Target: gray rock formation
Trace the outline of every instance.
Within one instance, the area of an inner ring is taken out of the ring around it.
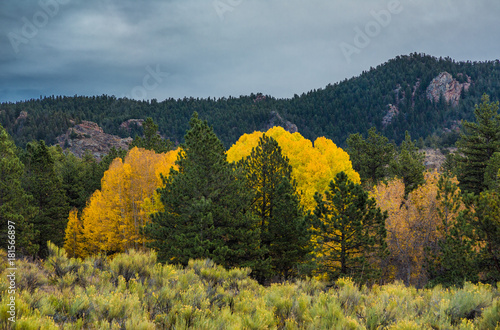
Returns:
[[[442,72],[435,78],[431,82],[426,91],[426,95],[428,99],[435,102],[439,101],[439,98],[443,95],[445,100],[453,106],[458,106],[461,95],[462,89],[466,91],[470,88],[471,80],[468,76],[468,82],[462,84],[452,77],[452,75],[447,72]]]
[[[82,158],[86,151],[89,150],[95,158],[99,160],[110,151],[112,147],[119,149],[128,149],[128,144],[132,141],[131,137],[123,139],[117,136],[104,133],[101,127],[99,127],[96,123],[88,121],[82,121],[82,123],[68,129],[66,133],[57,137],[58,144],[64,149],[70,151],[78,157]]]
[[[267,124],[266,129],[267,130],[273,127],[278,126],[282,127],[287,131],[291,133],[299,132],[298,131],[298,129],[296,125],[287,120],[286,120],[279,115],[280,114],[275,111],[271,111],[271,117]]]

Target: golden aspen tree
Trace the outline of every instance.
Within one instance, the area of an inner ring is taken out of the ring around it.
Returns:
[[[100,252],[109,253],[121,252],[131,248],[139,248],[145,246],[145,239],[140,229],[150,221],[149,216],[154,213],[163,209],[156,189],[163,185],[161,175],[167,176],[171,167],[175,167],[175,162],[178,151],[170,151],[166,153],[158,154],[153,151],[133,147],[128,153],[123,161],[119,158],[115,159],[104,174],[101,183],[101,190],[97,190],[91,197],[82,214],[83,229],[84,237],[87,241],[85,254],[92,254]]]
[[[397,178],[385,183],[381,183],[374,188],[372,195],[381,209],[387,211],[389,216],[386,222],[388,248],[390,253],[388,274],[391,278],[404,280],[406,284],[421,287],[427,282],[427,276],[425,266],[426,255],[429,251],[437,248],[439,242],[445,234],[442,218],[444,216],[448,217],[449,221],[454,221],[459,212],[447,213],[440,212],[444,207],[438,196],[438,185],[440,174],[436,171],[424,173],[425,182],[409,194],[405,200],[405,187],[402,180]]]
[[[84,256],[96,254],[100,252],[106,251],[105,243],[106,241],[106,233],[108,230],[109,221],[106,221],[105,214],[104,200],[100,190],[96,190],[92,195],[87,203],[87,207],[83,210],[81,218],[83,225],[83,234],[86,243],[83,255]]]
[[[402,221],[407,218],[407,210],[404,206],[404,185],[402,179],[395,178],[385,183],[382,182],[377,185],[369,195],[377,201],[377,205],[384,211],[387,211],[388,217],[386,221],[387,236],[386,239],[389,251],[389,260],[384,277],[390,281],[402,278],[404,266],[409,264],[408,255],[408,251],[411,250],[411,244],[406,235],[410,233],[408,221]]]
[[[69,257],[84,257],[84,245],[85,243],[83,237],[83,226],[81,221],[78,216],[78,211],[76,208],[71,210],[69,214],[67,227],[65,233],[65,238],[64,247]]]
[[[301,197],[301,202],[305,209],[312,211],[315,207],[314,194],[318,192],[322,193],[327,190],[330,182],[338,173],[342,172],[346,173],[349,179],[355,183],[359,183],[360,179],[358,173],[353,169],[348,154],[340,148],[339,148],[330,140],[323,137],[316,139],[313,143],[298,133],[289,133],[281,127],[274,127],[265,132],[266,135],[275,139],[282,150],[283,155],[289,159],[289,163],[292,167],[292,177],[297,183],[297,190]],[[259,139],[263,136],[263,132],[256,131],[250,134],[244,134],[227,152],[227,158],[229,162],[238,161],[250,155],[253,148],[257,147]]]

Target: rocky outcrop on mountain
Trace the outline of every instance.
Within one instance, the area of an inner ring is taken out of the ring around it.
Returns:
[[[427,98],[432,101],[437,102],[443,94],[444,99],[453,106],[457,106],[459,102],[461,96],[462,90],[468,91],[471,83],[471,79],[467,75],[467,82],[463,83],[460,83],[455,79],[447,72],[442,72],[435,78],[431,82],[427,89],[426,94]]]
[[[385,116],[383,117],[382,122],[383,127],[385,127],[390,124],[393,118],[398,114],[399,114],[399,110],[396,105],[388,104],[389,109]]]
[[[256,103],[266,100],[266,96],[260,93],[258,93],[253,101],[255,103]]]
[[[266,129],[267,130],[273,127],[278,126],[282,127],[287,131],[291,133],[299,132],[298,131],[298,129],[296,125],[287,120],[286,120],[280,116],[278,112],[274,111],[270,111],[272,112],[270,113],[271,117],[267,124]]]
[[[29,114],[25,111],[21,111],[19,115],[16,119],[15,124],[18,124],[18,122],[22,121],[26,119],[27,119],[28,115]]]
[[[99,160],[110,151],[112,147],[119,149],[128,149],[128,144],[132,141],[131,137],[123,139],[117,136],[104,133],[101,127],[99,127],[96,123],[88,121],[82,121],[81,123],[68,129],[66,133],[57,137],[58,144],[64,149],[70,151],[78,157],[82,157],[88,149],[94,157]]]
[[[413,87],[412,94],[412,108],[416,107],[415,106],[415,101],[416,93],[419,87],[420,87],[421,81],[419,77],[417,80],[417,81]]]
[[[124,129],[125,130],[130,131],[131,127],[131,126],[136,125],[140,127],[142,127],[142,125],[144,121],[144,119],[130,119],[120,124],[120,128]]]
[[[444,163],[446,159],[446,155],[441,152],[441,150],[437,149],[425,148],[427,149],[420,150],[420,152],[425,152],[425,155],[424,164],[427,170],[433,170],[435,169],[441,172],[441,168]],[[448,148],[447,151],[452,153],[456,151],[458,149],[454,148]]]

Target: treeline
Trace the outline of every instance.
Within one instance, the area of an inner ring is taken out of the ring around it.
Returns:
[[[102,189],[95,192],[81,215],[72,212],[67,226],[65,248],[71,256],[84,257],[99,253],[112,254],[130,249],[148,247],[156,250],[160,261],[185,265],[193,258],[208,258],[226,267],[251,267],[253,277],[262,283],[305,275],[311,266],[312,237],[320,236],[313,231],[321,232],[321,220],[307,215],[304,209],[312,203],[314,197],[306,191],[297,191],[299,187],[328,187],[327,178],[332,178],[332,171],[341,173],[343,185],[352,180],[359,182],[359,176],[353,171],[347,154],[326,139],[318,139],[315,146],[297,134],[293,135],[278,127],[270,130],[266,134],[256,133],[244,136],[227,152],[207,122],[201,121],[195,113],[180,149],[159,155],[146,149],[132,148],[123,161],[119,158],[113,162],[102,180]],[[376,223],[374,229],[381,227],[381,231],[354,232],[360,240],[371,234],[384,236],[383,224]],[[374,202],[366,203],[367,193],[361,192],[359,207],[367,211],[375,208]],[[374,243],[367,242],[366,248],[374,252],[385,247]],[[351,273],[351,267],[369,263],[359,260],[345,269]],[[295,166],[300,172],[293,172],[292,165],[302,161],[302,166]],[[337,160],[336,169],[327,165]],[[363,216],[367,223],[372,220],[372,216]],[[377,221],[384,218],[379,211]],[[317,157],[304,157],[307,153]],[[307,168],[318,164],[324,166]],[[229,163],[227,157],[234,158]]]
[[[347,276],[360,283],[380,283],[402,280],[408,285],[462,285],[465,281],[495,283],[500,280],[500,199],[499,192],[500,118],[498,104],[485,95],[475,109],[476,122],[465,122],[457,153],[449,155],[443,173],[425,172],[422,156],[408,132],[399,148],[373,128],[366,137],[353,133],[346,141],[348,154],[327,138],[317,138],[314,143],[297,133],[292,134],[279,127],[244,135],[227,151],[210,126],[195,113],[180,148],[171,151],[172,144],[159,136],[155,122],[149,118],[144,125],[145,136],[134,139],[130,151],[115,151],[98,163],[88,154],[82,160],[39,142],[30,142],[25,150],[18,149],[4,129],[0,127],[0,212],[2,245],[7,243],[9,221],[15,223],[18,254],[46,258],[48,251],[47,241],[63,246],[70,256],[84,258],[99,254],[112,255],[132,249],[152,249],[158,252],[159,261],[187,265],[190,259],[208,258],[227,268],[250,267],[254,278],[263,283],[312,275],[331,281]]]
[[[311,141],[323,135],[342,147],[349,135],[359,132],[367,132],[369,128],[374,127],[390,140],[399,145],[405,138],[405,131],[409,132],[414,139],[421,140],[420,147],[424,144],[435,147],[453,145],[458,138],[458,134],[454,128],[461,119],[472,120],[474,116],[471,110],[480,100],[482,94],[487,92],[494,101],[500,99],[500,68],[498,61],[486,62],[456,62],[448,58],[438,58],[417,53],[406,56],[399,56],[356,77],[288,99],[279,99],[259,94],[225,98],[191,98],[142,101],[122,99],[107,95],[87,97],[83,96],[52,96],[15,103],[1,103],[0,108],[0,123],[13,138],[17,146],[23,147],[32,140],[44,140],[48,146],[53,144],[57,136],[66,132],[68,128],[82,120],[88,120],[98,123],[106,133],[132,137],[143,134],[140,127],[132,127],[128,131],[119,126],[127,119],[152,117],[159,126],[161,135],[175,142],[182,142],[191,114],[195,111],[210,124],[227,149],[242,135],[259,130],[266,130],[273,112],[277,112],[284,119],[296,124],[302,135]],[[430,102],[426,96],[426,90],[433,78],[445,70],[461,83],[466,82],[469,76],[472,82],[468,91],[463,91],[457,108],[447,104],[442,97],[438,102]],[[388,114],[389,104],[395,105],[399,111],[389,124],[383,124],[383,118]]]

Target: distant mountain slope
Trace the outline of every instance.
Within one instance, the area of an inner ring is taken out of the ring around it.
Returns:
[[[456,126],[456,121],[462,119],[472,120],[474,105],[479,102],[482,93],[488,93],[494,101],[500,99],[500,66],[498,61],[475,63],[454,62],[450,59],[439,59],[429,56],[414,54],[409,56],[400,56],[367,72],[363,72],[360,76],[329,86],[324,89],[311,92],[291,100],[289,120],[295,123],[301,132],[307,135],[329,135],[336,141],[343,143],[348,135],[354,132],[366,132],[371,126],[375,126],[391,139],[400,142],[404,137],[405,130],[409,130],[413,138],[425,137],[434,133],[440,135]],[[447,72],[460,83],[466,84],[470,76],[471,83],[467,91],[462,92],[457,106],[453,106],[444,100],[432,101],[427,98],[427,89],[433,80],[443,72]],[[391,113],[395,114],[387,124],[387,119],[391,117]]]
[[[119,125],[130,119],[144,119],[150,115],[158,123],[161,134],[178,142],[182,141],[191,114],[196,110],[201,118],[208,120],[227,148],[243,134],[258,130],[264,130],[272,124],[292,127],[311,140],[323,135],[343,146],[348,135],[357,132],[365,133],[372,125],[398,144],[404,137],[404,133],[407,129],[415,139],[431,135],[448,136],[451,143],[461,119],[473,120],[473,108],[483,93],[488,93],[492,100],[500,100],[500,65],[498,60],[486,62],[456,62],[448,58],[443,59],[421,54],[412,54],[408,56],[399,56],[356,77],[288,99],[277,99],[259,94],[255,95],[215,99],[188,98],[146,102],[117,98],[107,95],[87,97],[80,96],[68,97],[55,96],[15,103],[0,103],[0,122],[8,131],[20,147],[32,139],[42,139],[51,144],[56,142],[56,137],[66,132],[68,128],[85,120],[96,122],[106,133],[115,134],[125,137],[140,133],[140,125]]]

